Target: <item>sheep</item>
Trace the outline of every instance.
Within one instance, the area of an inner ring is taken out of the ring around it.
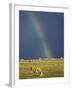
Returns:
[[[42,72],[41,68],[36,68],[36,73],[39,74],[41,75],[39,76],[43,76],[43,72]]]
[[[42,58],[39,58],[39,60],[42,60]]]
[[[32,73],[39,74],[39,76],[43,76],[43,72],[42,72],[41,68],[37,67],[37,68],[30,67],[30,71],[31,70],[34,72]]]
[[[41,72],[41,69],[40,68],[36,68],[36,72]]]

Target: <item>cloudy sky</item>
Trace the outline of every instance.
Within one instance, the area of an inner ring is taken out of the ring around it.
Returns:
[[[47,57],[51,58],[55,58],[64,57],[64,13],[50,12],[44,12],[30,11],[26,11],[20,10],[19,13],[19,58],[22,59],[22,58],[25,59],[30,59],[41,58],[39,57],[43,58],[47,58]]]

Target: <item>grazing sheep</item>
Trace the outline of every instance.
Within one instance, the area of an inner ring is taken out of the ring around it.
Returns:
[[[59,58],[62,59],[63,59],[63,57]]]
[[[39,60],[42,60],[42,58],[39,58]]]
[[[42,72],[41,68],[37,67],[37,68],[30,67],[30,71],[31,70],[34,72],[32,73],[39,74],[41,76],[43,76],[43,72]]]
[[[24,59],[21,59],[20,61],[21,63],[24,62]]]
[[[40,68],[36,68],[36,72],[41,72],[41,69]]]
[[[43,76],[43,72],[42,72],[41,68],[36,68],[36,73],[39,74],[41,75],[39,76]]]

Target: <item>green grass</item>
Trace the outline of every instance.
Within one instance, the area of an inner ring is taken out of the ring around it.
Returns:
[[[29,61],[31,60],[21,60],[19,63],[19,79],[25,79],[38,78],[43,78],[56,77],[64,77],[64,60],[63,59],[51,58],[50,59],[40,60],[37,59],[33,60]],[[44,74],[41,76],[40,77],[40,73],[36,73],[36,71],[34,74],[33,70],[34,70],[34,71],[38,68],[40,68],[42,73]],[[31,71],[31,67],[34,69],[32,70]]]

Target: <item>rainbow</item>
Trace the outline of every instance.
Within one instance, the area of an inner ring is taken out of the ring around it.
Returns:
[[[34,25],[36,32],[40,39],[42,43],[44,49],[45,57],[51,58],[52,57],[52,53],[51,50],[48,45],[46,41],[45,36],[43,32],[43,28],[38,18],[35,14],[30,12],[31,13],[29,13],[32,19],[32,21]]]

